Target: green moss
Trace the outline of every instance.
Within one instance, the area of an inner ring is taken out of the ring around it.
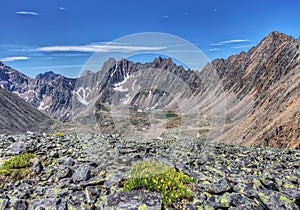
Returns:
[[[74,206],[68,203],[68,210],[77,210]]]
[[[54,135],[57,137],[64,137],[64,134],[61,132],[56,132]]]
[[[264,193],[260,192],[258,195],[261,201],[266,204],[270,199],[270,196],[266,196]]]
[[[138,210],[148,210],[148,207],[144,204],[140,206],[139,205]]]
[[[45,137],[64,137],[64,134],[61,132],[57,132],[53,134],[47,133],[46,132]]]
[[[292,184],[289,184],[287,183],[283,185],[284,188],[289,189],[294,189],[296,187]]]
[[[131,168],[130,175],[131,176],[124,184],[123,192],[129,191],[133,189],[142,188],[146,190],[155,191],[159,192],[162,197],[162,202],[165,206],[170,204],[174,202],[179,198],[188,198],[192,197],[192,192],[184,185],[191,183],[196,183],[196,180],[187,176],[182,173],[178,172],[174,169],[170,167],[165,166],[158,162],[140,162],[135,165]]]
[[[262,185],[260,181],[261,180],[255,179],[253,180],[254,186],[254,188],[257,188],[261,186]]]
[[[221,206],[224,207],[229,207],[230,206],[229,203],[228,199],[226,197],[222,197],[220,200]]]
[[[106,176],[106,179],[109,179],[113,174],[112,173],[108,173]]]
[[[280,196],[279,200],[285,203],[291,203],[295,201],[291,200],[284,196]]]
[[[215,209],[205,204],[204,207],[205,210],[213,210]],[[202,206],[201,208],[203,209]]]
[[[205,182],[202,182],[202,184],[206,185],[210,185],[211,183],[207,181],[203,181]]]
[[[53,188],[53,191],[54,195],[58,195],[59,192],[61,192],[61,189],[57,188]]]

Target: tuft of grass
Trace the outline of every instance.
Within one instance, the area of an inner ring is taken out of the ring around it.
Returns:
[[[192,197],[192,193],[189,188],[184,185],[197,182],[197,180],[189,177],[182,173],[178,172],[174,169],[170,167],[164,165],[158,162],[140,162],[131,167],[130,173],[130,178],[125,181],[123,191],[126,192],[135,189],[142,188],[146,190],[155,191],[159,192],[161,195],[163,204],[166,205],[172,204],[181,198],[188,198]]]
[[[13,177],[14,178],[18,176],[24,176],[28,174],[26,168],[30,166],[31,164],[30,160],[34,158],[34,154],[28,153],[24,153],[26,154],[22,154],[15,156],[11,157],[10,159],[4,162],[4,163],[0,168],[0,175],[9,176]]]
[[[53,134],[49,133],[45,134],[45,137],[64,137],[64,133],[61,132],[57,132]]]
[[[61,132],[56,132],[54,135],[54,136],[59,137],[64,137],[64,134]]]

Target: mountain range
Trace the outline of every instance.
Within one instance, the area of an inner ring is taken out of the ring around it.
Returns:
[[[131,132],[139,131],[150,134],[160,131],[161,123],[165,123],[161,131],[174,130],[183,134],[204,137],[210,140],[240,145],[254,145],[296,149],[300,149],[300,52],[300,40],[277,32],[272,32],[257,45],[247,52],[243,52],[225,59],[217,59],[206,65],[202,71],[186,69],[177,65],[170,59],[157,58],[151,62],[145,63],[135,63],[125,59],[117,61],[112,58],[107,61],[98,72],[85,71],[79,78],[68,78],[52,72],[37,75],[36,78],[31,78],[12,68],[0,62],[0,87],[8,92],[16,94],[37,109],[52,118],[63,121],[76,120],[81,123],[90,125],[95,123],[95,127],[103,132],[111,132],[116,129]],[[161,116],[174,116],[169,119],[161,119]],[[5,94],[2,89],[1,96]]]

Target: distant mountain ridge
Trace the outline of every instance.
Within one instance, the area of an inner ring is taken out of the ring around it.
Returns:
[[[255,47],[246,52],[231,56],[226,59],[216,59],[206,66],[200,73],[193,70],[186,70],[181,66],[174,64],[171,59],[156,58],[153,62],[142,64],[129,61],[124,59],[117,61],[112,58],[107,61],[98,72],[92,72],[86,71],[80,78],[72,79],[50,72],[38,75],[35,79],[26,76],[0,62],[0,85],[5,89],[16,93],[52,118],[66,120],[76,116],[82,110],[96,109],[96,113],[101,113],[105,110],[112,112],[106,104],[122,104],[126,106],[138,105],[140,109],[157,109],[165,107],[178,107],[167,93],[172,92],[172,96],[181,100],[187,110],[194,109],[191,102],[193,97],[198,99],[198,104],[201,109],[196,111],[207,119],[223,120],[214,118],[226,111],[223,125],[224,132],[215,127],[212,132],[221,132],[223,135],[215,135],[215,140],[242,145],[266,145],[283,148],[300,148],[300,114],[299,110],[300,104],[299,98],[300,76],[300,40],[277,32],[272,32]],[[142,89],[139,93],[135,93],[132,88],[142,85],[152,87],[147,78],[151,78],[158,83],[165,84],[155,89]],[[109,115],[101,116],[97,118],[107,124],[114,123]],[[189,94],[185,94],[178,84],[179,80],[185,84]],[[153,77],[148,70],[159,69],[160,73]],[[170,75],[179,79],[166,83]],[[140,77],[141,72],[146,75]],[[226,101],[225,105],[219,102]],[[107,123],[104,119],[110,119]],[[136,95],[127,94],[131,92]]]
[[[37,78],[33,78],[29,77],[10,67],[0,62],[0,87],[9,91],[15,93],[25,100],[30,103],[36,108],[54,119],[58,119],[63,120],[69,119],[72,95],[72,91],[75,85],[76,79],[66,78],[61,75],[50,72],[45,72],[47,73],[37,75]]]
[[[52,71],[48,71],[48,72],[38,74],[36,77],[37,80],[44,80],[42,79],[49,80],[54,80],[61,76],[60,74],[56,74]]]

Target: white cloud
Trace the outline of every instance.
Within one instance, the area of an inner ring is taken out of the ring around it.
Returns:
[[[168,15],[164,15],[160,17],[165,18],[166,18],[166,19],[170,17]]]
[[[37,16],[40,15],[36,12],[32,11],[17,11],[16,14],[21,15],[26,15]]]
[[[90,53],[101,52],[127,52],[146,51],[153,51],[165,49],[165,47],[158,47],[138,46],[128,46],[104,45],[95,44],[91,45],[87,45],[69,46],[56,46],[42,47],[36,48],[36,51],[45,52],[86,52]]]
[[[31,58],[24,56],[16,56],[14,57],[7,57],[0,59],[1,61],[6,62],[16,61],[27,60]]]
[[[233,40],[228,40],[217,43],[212,43],[209,45],[214,46],[220,46],[228,44],[234,44],[243,43],[250,42],[253,40],[245,39],[231,39]]]
[[[209,51],[220,51],[222,49],[218,48],[211,48],[213,49],[209,49]]]
[[[64,7],[59,7],[60,10],[66,10],[66,8]]]
[[[69,68],[73,69],[76,68],[80,68],[84,65],[61,65],[53,66],[49,65],[51,66],[42,66],[32,67],[31,69],[47,70],[52,69],[64,69]]]
[[[214,46],[222,46],[224,44],[220,43],[212,43],[209,45]]]
[[[221,44],[225,44],[240,43],[249,42],[253,40],[245,39],[234,39],[232,40],[228,40],[220,42]]]
[[[243,45],[239,46],[235,46],[231,48],[236,49],[247,48],[252,47],[255,45]]]

